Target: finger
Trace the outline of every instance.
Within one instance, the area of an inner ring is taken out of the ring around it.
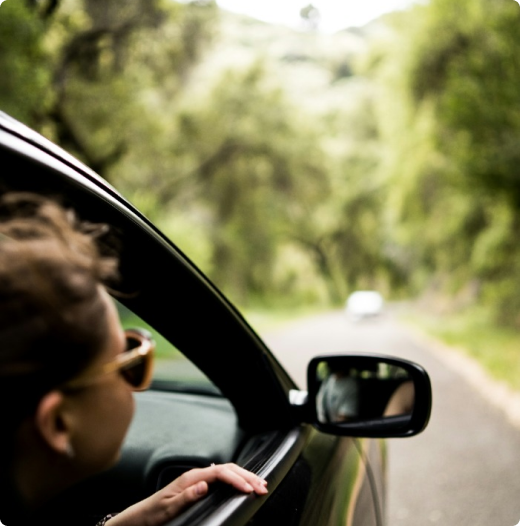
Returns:
[[[208,490],[208,484],[204,481],[200,481],[193,485],[183,492],[186,496],[187,503],[193,502],[199,499],[207,494]]]
[[[228,469],[232,471],[244,479],[247,483],[251,485],[257,493],[259,492],[263,494],[267,493],[267,481],[263,479],[257,475],[233,463],[223,465],[224,469]]]
[[[211,468],[216,474],[216,480],[218,480],[229,484],[241,491],[248,493],[255,492],[259,494],[267,494],[266,481],[254,474],[232,463],[228,464],[218,465]]]
[[[180,493],[162,501],[166,504],[165,516],[164,518],[170,519],[175,517],[185,509],[199,500],[207,494],[208,490],[208,484],[204,481],[200,481],[195,484],[185,489]]]
[[[227,464],[213,465],[207,468],[199,468],[193,469],[185,473],[172,483],[181,490],[194,484],[199,481],[204,480],[210,483],[217,481],[221,481],[229,484],[241,491],[248,493],[254,491],[259,494],[267,494],[266,484],[268,483],[256,475],[232,463]]]

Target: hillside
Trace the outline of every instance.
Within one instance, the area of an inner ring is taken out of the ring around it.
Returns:
[[[351,81],[356,58],[365,51],[370,40],[384,32],[384,20],[380,19],[362,28],[349,28],[334,34],[322,34],[310,31],[299,31],[283,26],[266,23],[243,15],[221,10],[220,26],[214,43],[207,53],[194,78],[194,83],[203,89],[224,70],[244,68],[256,61],[262,61],[273,74],[273,86],[281,86],[286,89],[294,103],[303,106],[307,112],[315,112],[323,114],[345,104],[346,84]]]

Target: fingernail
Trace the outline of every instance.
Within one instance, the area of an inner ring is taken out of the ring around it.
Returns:
[[[199,482],[196,486],[195,490],[196,490],[197,495],[204,495],[206,492],[206,486],[203,482]]]

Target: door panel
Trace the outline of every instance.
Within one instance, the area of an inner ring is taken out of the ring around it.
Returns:
[[[291,526],[378,526],[378,516],[373,490],[360,451],[360,441],[349,438],[340,438],[318,432],[312,429],[308,434],[305,446],[284,479],[262,507],[248,523],[248,526],[272,526],[280,524]]]

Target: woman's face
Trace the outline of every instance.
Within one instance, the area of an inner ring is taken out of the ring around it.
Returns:
[[[132,391],[130,387],[119,372],[114,372],[100,378],[79,392],[72,395],[78,422],[76,431],[71,439],[71,444],[75,453],[75,460],[84,474],[96,473],[110,467],[118,460],[122,443],[128,429],[134,413],[134,401]],[[125,351],[126,345],[124,334],[115,305],[106,291],[100,287],[100,293],[107,310],[108,328],[106,342],[91,367],[96,368],[114,360],[117,355]]]

